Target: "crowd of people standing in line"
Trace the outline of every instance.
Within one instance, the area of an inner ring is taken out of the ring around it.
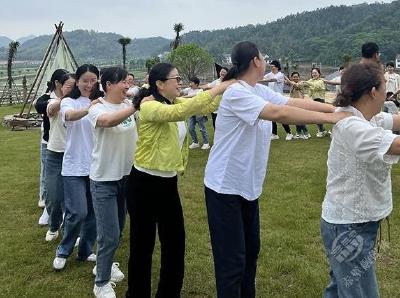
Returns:
[[[185,240],[184,218],[178,188],[178,173],[183,172],[187,164],[189,150],[200,147],[194,128],[197,122],[203,135],[202,150],[210,149],[208,135],[203,129],[205,115],[217,111],[214,140],[205,169],[204,189],[218,297],[254,297],[257,263],[260,247],[259,199],[267,171],[269,151],[277,123],[294,124],[298,134],[309,135],[306,124],[318,124],[318,133],[324,133],[324,123],[334,124],[328,158],[327,189],[322,207],[321,233],[330,267],[330,282],[323,297],[379,297],[373,254],[379,222],[390,214],[392,207],[390,169],[400,154],[400,138],[391,131],[400,131],[400,116],[381,112],[387,98],[392,99],[399,93],[395,86],[390,97],[386,92],[395,77],[389,68],[385,76],[379,64],[379,48],[373,42],[363,45],[361,63],[348,67],[343,73],[335,106],[324,103],[325,83],[338,83],[323,81],[319,69],[313,67],[310,80],[301,81],[299,72],[293,72],[289,78],[279,74],[279,61],[271,61],[271,74],[265,74],[267,63],[255,44],[250,42],[239,42],[232,50],[232,69],[221,69],[219,81],[200,86],[198,78],[192,78],[188,89],[181,91],[182,79],[174,65],[160,62],[151,69],[145,87],[139,88],[133,85],[134,76],[120,67],[110,67],[100,71],[92,64],[81,65],[73,75],[62,69],[54,71],[48,86],[48,92],[37,100],[35,106],[44,118],[41,152],[43,193],[49,228],[45,236],[46,241],[56,241],[61,231],[62,237],[52,264],[55,270],[64,270],[68,259],[77,245],[77,260],[97,262],[92,271],[95,277],[93,291],[95,297],[115,297],[114,284],[125,277],[114,258],[125,226],[126,213],[130,216],[130,240],[127,297],[150,297],[152,258],[157,232],[161,250],[161,265],[156,297],[180,297],[184,278]],[[365,260],[370,261],[369,266],[364,266],[361,277],[349,284],[345,279]],[[361,247],[355,251],[346,251],[346,245],[338,246],[339,237],[349,237]],[[291,87],[289,98],[273,89],[286,81]],[[314,100],[304,100],[304,88],[309,88]],[[193,142],[189,145],[188,130]],[[97,239],[97,250],[92,251]],[[265,86],[262,81],[273,85]]]

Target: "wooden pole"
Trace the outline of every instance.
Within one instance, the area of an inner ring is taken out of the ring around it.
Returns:
[[[41,72],[47,59],[54,42],[55,39],[58,34],[58,29],[61,25],[61,29],[63,24],[60,20],[59,26],[55,25],[57,30],[56,31],[47,49],[41,64],[36,74],[34,81],[31,86],[30,90],[27,96],[24,101],[24,103],[19,116],[21,117],[25,109],[27,102],[28,104],[29,99],[38,79]]]

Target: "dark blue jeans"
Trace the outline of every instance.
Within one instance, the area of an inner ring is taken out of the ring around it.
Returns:
[[[324,298],[379,298],[378,286],[375,273],[375,259],[374,250],[377,233],[379,226],[379,222],[370,222],[355,224],[332,224],[321,219],[321,231],[322,237],[330,267],[330,281],[324,292]]]
[[[63,220],[64,204],[64,189],[63,178],[61,174],[63,158],[64,153],[55,152],[47,149],[46,157],[45,178],[47,194],[46,204],[46,208],[49,215],[49,230],[53,232],[58,231],[60,227]]]
[[[220,194],[206,187],[205,188],[205,195],[208,215],[208,219],[214,262],[218,298],[251,298],[255,297],[255,281],[258,255],[260,250],[260,236],[258,199],[254,201],[249,201],[240,196],[236,195]]]

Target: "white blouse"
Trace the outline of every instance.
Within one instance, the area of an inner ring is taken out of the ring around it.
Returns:
[[[385,154],[397,136],[387,129],[392,129],[393,125],[392,115],[385,113],[380,113],[368,122],[359,111],[353,107],[345,107],[338,110],[350,112],[354,115],[339,121],[332,129],[332,140],[328,154],[328,162],[327,189],[322,208],[322,218],[329,223],[340,224],[360,223],[380,220],[389,215],[392,210],[391,165],[398,162],[399,157]]]

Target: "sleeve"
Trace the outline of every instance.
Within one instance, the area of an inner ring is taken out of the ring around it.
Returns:
[[[190,89],[191,88],[185,88],[182,90],[182,94],[187,95],[188,95],[188,93]]]
[[[217,79],[213,81],[207,85],[208,88],[212,88],[216,86],[218,82],[218,79]]]
[[[44,115],[42,114],[46,114],[48,102],[50,97],[49,95],[45,94],[38,98],[35,103],[35,108],[38,113]]]
[[[244,87],[242,86],[235,86],[230,88],[225,92],[223,96],[223,100],[228,106],[232,113],[249,125],[254,125],[265,105],[268,104],[267,98],[263,98],[253,93]]]
[[[267,101],[274,104],[279,105],[283,105],[287,104],[288,100],[289,99],[280,93],[274,91],[268,87],[264,85],[261,84],[259,85],[262,89],[262,98]]]
[[[102,105],[103,104],[96,104],[89,108],[88,114],[88,118],[90,122],[94,129],[95,127],[96,129],[97,121],[98,117],[101,115],[106,113],[105,111],[101,109]]]
[[[280,74],[276,76],[277,83],[282,84],[284,84],[284,75],[285,74],[281,73]]]
[[[75,108],[73,104],[73,99],[69,98],[67,98],[62,100],[60,106],[61,118],[63,122],[63,123],[67,122],[65,118],[65,113],[70,110],[74,110]]]
[[[380,112],[371,119],[370,122],[373,126],[380,127],[387,130],[392,130],[393,128],[393,117],[391,114],[383,112]]]
[[[399,156],[390,155],[386,154],[394,140],[398,136],[380,127],[374,127],[369,123],[362,120],[357,117],[350,117],[342,121],[338,124],[339,131],[345,141],[347,146],[353,151],[356,156],[365,162],[371,163],[379,160],[389,164],[393,164],[398,162]]]
[[[207,92],[202,92],[190,99],[183,100],[178,98],[175,104],[163,104],[159,102],[154,100],[145,102],[141,105],[140,114],[140,119],[144,121],[155,122],[172,122],[183,121],[188,117],[192,115],[198,114],[201,109],[210,104],[213,99],[210,94],[211,93]]]

